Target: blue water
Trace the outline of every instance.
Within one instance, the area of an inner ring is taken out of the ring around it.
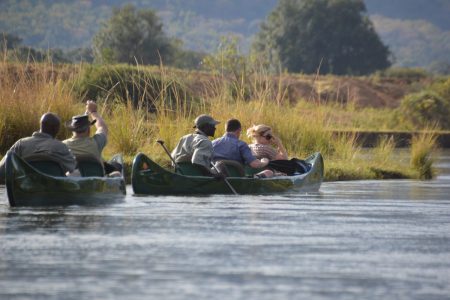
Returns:
[[[134,197],[130,188],[124,203],[107,206],[52,208],[10,208],[7,203],[4,186],[0,186],[0,299],[450,299],[450,155],[442,155],[438,163],[441,174],[433,181],[365,181],[324,183],[319,193],[312,195],[291,194],[274,196],[148,197]]]

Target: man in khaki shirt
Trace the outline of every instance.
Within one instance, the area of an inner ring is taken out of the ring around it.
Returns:
[[[220,123],[207,115],[200,115],[195,120],[195,124],[194,128],[196,129],[194,133],[183,136],[180,140],[175,148],[172,152],[171,155],[175,162],[183,162],[190,161],[192,164],[200,166],[206,175],[215,176],[214,172],[211,172],[211,162],[213,151],[212,142],[208,139],[209,136],[213,137],[216,129],[216,125]]]
[[[95,157],[100,162],[102,162],[102,158],[101,154],[107,143],[107,139],[108,129],[106,124],[97,111],[97,104],[89,99],[86,104],[86,114],[84,115],[73,116],[71,121],[66,123],[66,127],[73,132],[72,137],[63,141],[69,148],[75,156],[79,156],[86,155]],[[96,133],[90,138],[90,126],[95,124],[96,128]],[[89,121],[89,114],[93,119],[93,121]]]
[[[74,171],[76,167],[76,162],[75,158],[67,146],[60,141],[55,139],[60,127],[60,119],[56,114],[50,113],[45,113],[40,120],[40,130],[33,133],[31,137],[22,138],[15,143],[9,150],[17,154],[22,158],[26,160],[27,158],[37,154],[42,154],[58,160],[64,171],[70,173]],[[6,156],[0,161],[0,182],[4,182]]]
[[[73,136],[70,138],[63,141],[69,148],[76,157],[83,156],[88,156],[95,157],[98,161],[104,165],[106,174],[116,171],[120,171],[118,167],[105,163],[102,158],[102,152],[107,143],[108,128],[102,117],[101,117],[97,111],[97,104],[89,99],[86,103],[86,115],[73,116],[71,122],[66,123],[66,127],[73,132]],[[96,132],[91,138],[90,134],[90,127],[95,124],[96,128]],[[89,115],[92,117],[93,121],[89,121]]]

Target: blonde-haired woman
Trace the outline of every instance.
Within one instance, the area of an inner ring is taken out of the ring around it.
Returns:
[[[287,160],[288,158],[287,152],[280,139],[272,133],[272,128],[263,124],[259,125],[254,125],[247,130],[247,136],[252,138],[253,143],[249,145],[253,155],[259,159],[266,158],[270,160]],[[257,173],[258,177],[270,177],[274,176],[274,172],[271,170],[266,170],[258,174]]]

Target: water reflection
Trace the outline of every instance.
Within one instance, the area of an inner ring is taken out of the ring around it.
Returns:
[[[440,175],[434,181],[365,181],[324,183],[320,193],[303,195],[293,194],[274,196],[146,197],[133,197],[130,189],[125,202],[108,206],[45,208],[11,208],[7,205],[4,188],[0,186],[0,299],[82,299],[86,298],[137,299],[295,299],[299,298],[340,299],[450,299],[450,279],[450,155],[439,160]]]

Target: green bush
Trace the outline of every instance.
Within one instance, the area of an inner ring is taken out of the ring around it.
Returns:
[[[385,70],[376,72],[375,75],[381,78],[398,79],[407,80],[405,81],[412,82],[419,81],[425,79],[429,77],[429,75],[424,69],[418,68],[390,68]]]
[[[449,106],[450,104],[450,77],[445,77],[438,80],[434,83],[432,84],[430,89],[440,95],[446,101]]]
[[[114,100],[118,100],[126,103],[129,99],[135,107],[144,108],[151,112],[155,112],[160,107],[174,109],[174,105],[179,104],[189,98],[184,90],[179,83],[173,80],[164,80],[158,75],[147,70],[133,66],[121,65],[90,65],[84,68],[76,82],[74,88],[78,95],[84,100],[89,99],[109,101]]]
[[[439,127],[447,129],[450,128],[450,121],[449,117],[450,113],[450,107],[449,103],[436,93],[432,91],[423,91],[421,92],[407,95],[401,102],[400,111],[404,120],[412,123],[415,128],[424,128],[424,127],[437,125]]]

